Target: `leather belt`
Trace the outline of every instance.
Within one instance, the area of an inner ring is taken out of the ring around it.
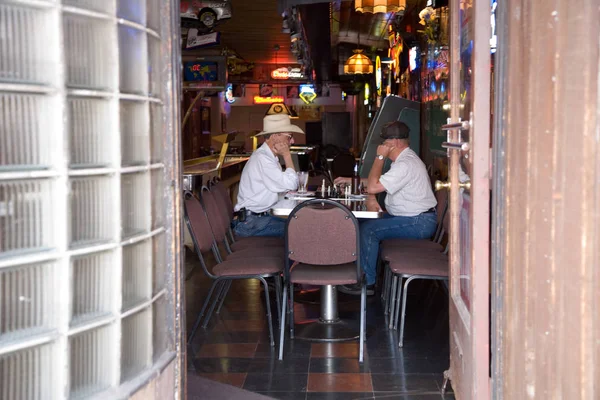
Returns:
[[[423,212],[423,214],[426,213],[431,213],[436,211],[436,209],[437,208],[433,207],[429,209],[428,210]]]
[[[246,216],[252,215],[255,216],[266,216],[270,215],[270,212],[268,211],[263,212],[259,213],[256,213],[249,210],[241,210],[237,212],[238,214],[241,213],[245,212]]]

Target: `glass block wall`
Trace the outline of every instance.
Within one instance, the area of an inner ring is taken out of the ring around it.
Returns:
[[[174,351],[170,316],[173,303],[167,282],[174,282],[167,266],[170,223],[167,213],[169,163],[165,161],[166,136],[165,81],[171,79],[162,57],[172,27],[161,24],[161,6],[168,11],[170,0],[0,0],[0,400],[111,398],[123,393],[123,386],[142,375]]]

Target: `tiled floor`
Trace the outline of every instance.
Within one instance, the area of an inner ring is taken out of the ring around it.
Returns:
[[[431,307],[425,309],[426,299],[430,283],[414,283],[409,298],[404,348],[398,348],[397,332],[388,330],[378,296],[369,297],[367,322],[370,329],[365,348],[365,362],[361,365],[358,361],[358,342],[322,343],[286,339],[283,362],[277,361],[278,339],[275,348],[269,345],[263,293],[257,281],[239,281],[234,283],[219,315],[213,315],[207,330],[200,328],[188,350],[188,374],[195,374],[277,399],[327,400],[398,399],[432,400],[455,399],[451,393],[444,396],[440,394],[443,371],[448,368],[448,322],[443,290],[438,290]],[[203,273],[194,255],[189,251],[186,256],[186,269],[196,267],[186,286],[187,327],[191,329],[211,282]],[[359,297],[340,295],[340,305],[347,311],[357,310],[352,315],[358,319]],[[295,307],[296,317],[318,313],[318,306],[296,302]],[[278,338],[278,327],[274,329]]]

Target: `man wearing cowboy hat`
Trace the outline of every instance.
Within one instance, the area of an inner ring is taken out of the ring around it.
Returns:
[[[239,217],[234,229],[236,235],[243,237],[250,236],[271,236],[284,237],[285,221],[270,215],[269,210],[278,200],[278,194],[298,188],[298,178],[295,170],[290,152],[290,146],[293,142],[293,133],[305,134],[299,127],[291,124],[289,115],[277,114],[264,117],[263,124],[263,131],[255,136],[265,136],[265,142],[253,153],[243,170],[240,182],[237,203],[234,209]],[[284,172],[279,162],[278,156],[282,157],[286,167]]]

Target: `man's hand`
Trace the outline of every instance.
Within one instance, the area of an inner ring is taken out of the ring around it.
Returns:
[[[274,148],[276,155],[284,156],[289,155],[290,155],[290,147],[288,142],[286,141],[281,141],[274,144]]]
[[[347,177],[337,177],[334,181],[334,185],[339,185],[343,184],[350,185],[351,183],[351,179],[353,178]]]
[[[377,155],[382,155],[386,159],[393,148],[394,147],[387,146],[389,145],[382,144],[377,147]]]

